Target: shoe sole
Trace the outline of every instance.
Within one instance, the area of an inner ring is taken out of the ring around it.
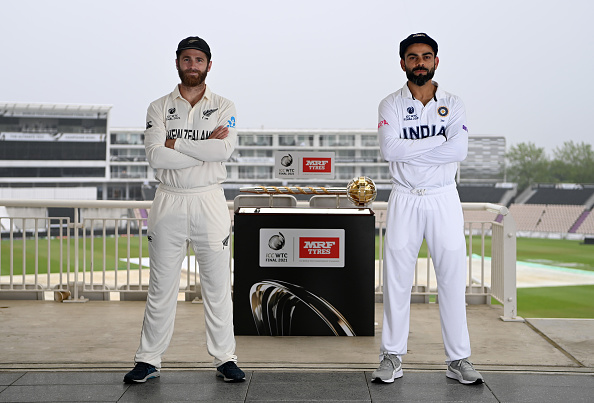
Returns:
[[[224,378],[222,379],[226,382],[232,383],[243,382],[245,381],[245,378],[236,379],[230,378],[225,377],[221,372],[217,371],[216,376],[220,378]]]
[[[144,383],[149,379],[160,377],[160,375],[157,371],[157,373],[152,373],[148,375],[145,378],[137,380],[124,377],[124,383],[130,384],[139,383]]]
[[[403,372],[402,369],[401,369],[397,371],[393,371],[392,377],[388,379],[383,379],[379,377],[376,377],[371,380],[375,382],[388,383],[393,383],[395,379],[400,378],[403,376]]]
[[[459,382],[466,385],[477,384],[481,384],[485,381],[481,378],[480,378],[474,381],[465,380],[461,375],[461,374],[455,372],[448,369],[446,372],[446,377],[457,380]]]

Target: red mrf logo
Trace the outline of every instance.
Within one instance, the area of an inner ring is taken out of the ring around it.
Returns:
[[[331,158],[303,158],[303,172],[331,172]]]
[[[299,237],[299,258],[331,258],[335,259],[339,258],[339,237]]]

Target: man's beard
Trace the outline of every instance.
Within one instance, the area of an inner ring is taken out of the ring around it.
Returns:
[[[406,72],[407,79],[417,86],[422,86],[433,79],[435,71],[435,68],[429,69],[424,68],[420,67],[416,67],[411,70],[405,68]],[[424,70],[428,72],[424,74],[415,75],[414,72],[420,70]]]
[[[207,76],[207,71],[202,72],[198,70],[189,70],[183,71],[178,69],[178,74],[181,80],[182,84],[187,87],[195,87],[200,85],[204,83]],[[190,76],[187,72],[194,72],[199,73],[194,76]]]

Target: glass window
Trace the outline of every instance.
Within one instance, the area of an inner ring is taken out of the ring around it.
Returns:
[[[377,135],[373,134],[375,135],[365,135],[361,136],[361,140],[362,146],[369,147],[378,147],[379,145],[377,137]]]
[[[279,145],[282,146],[294,146],[297,144],[296,140],[296,136],[292,135],[279,135]]]
[[[356,150],[337,150],[335,156],[336,154],[336,161],[339,162],[354,162],[355,160],[355,156]]]
[[[352,179],[355,175],[354,167],[342,166],[339,167],[338,166],[336,170],[337,174],[337,179]]]
[[[102,142],[49,142],[3,141],[0,150],[0,159],[7,160],[105,160],[106,152],[106,143]]]

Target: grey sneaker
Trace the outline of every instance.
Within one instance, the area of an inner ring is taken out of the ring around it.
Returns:
[[[482,375],[474,369],[473,364],[467,359],[462,359],[460,360],[452,361],[448,366],[446,374],[447,377],[453,379],[457,380],[463,384],[480,384],[484,382]]]
[[[372,373],[372,381],[378,381],[386,383],[392,383],[395,379],[403,376],[401,362],[397,355],[389,354],[385,353],[383,358],[377,370]]]

